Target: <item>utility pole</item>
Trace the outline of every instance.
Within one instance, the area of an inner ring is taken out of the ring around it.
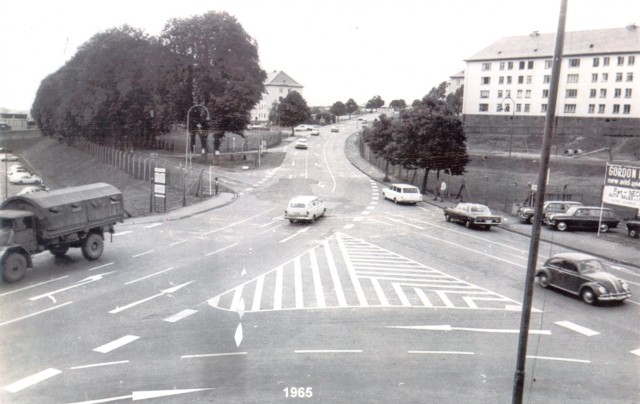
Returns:
[[[554,123],[559,79],[562,61],[567,5],[567,0],[561,0],[560,13],[553,57],[549,99],[545,122],[539,172],[537,182],[538,196],[535,201],[533,225],[531,235],[525,283],[524,295],[518,344],[516,368],[514,376],[514,386],[512,398],[512,404],[521,404],[523,399],[526,356],[531,312],[534,282],[540,238],[542,211],[547,180],[550,155],[551,141],[555,127]]]

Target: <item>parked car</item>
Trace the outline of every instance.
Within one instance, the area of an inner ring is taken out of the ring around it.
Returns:
[[[47,190],[47,188],[39,185],[28,185],[30,186],[26,186],[17,194],[18,196],[31,194],[33,193],[42,192]]]
[[[10,175],[14,173],[20,172],[25,173],[29,173],[27,169],[25,167],[18,165],[13,165],[7,170],[7,174]]]
[[[382,193],[385,200],[390,200],[397,204],[398,203],[404,203],[415,204],[423,201],[422,196],[418,188],[414,186],[406,184],[392,184],[388,187],[383,189]]]
[[[16,156],[12,154],[8,153],[3,153],[5,154],[0,155],[0,161],[5,162],[5,161],[10,162],[19,161],[19,158]]]
[[[546,201],[543,205],[543,220],[548,214],[557,213],[565,213],[570,207],[577,206],[583,206],[582,202],[572,201]],[[520,207],[517,213],[522,223],[532,224],[533,220],[534,212],[534,207]]]
[[[42,180],[39,176],[28,173],[18,172],[9,176],[9,182],[13,184],[41,184]]]
[[[301,138],[297,140],[295,146],[296,149],[307,149],[308,147],[308,142],[306,138]]]
[[[584,230],[600,230],[600,232],[607,232],[609,229],[618,227],[620,222],[619,218],[617,217],[612,209],[606,208],[583,206],[572,207],[564,213],[548,214],[544,220],[544,223],[551,228],[561,231],[565,231],[569,229]]]
[[[324,201],[314,196],[306,196],[294,196],[289,202],[285,211],[285,219],[288,219],[292,223],[299,221],[307,221],[311,222],[325,215],[326,211],[326,206]]]
[[[628,233],[629,237],[634,238],[638,238],[640,234],[640,220],[631,220],[626,222],[626,226]]]
[[[488,230],[493,226],[501,225],[502,218],[501,216],[493,214],[487,206],[481,204],[471,203],[459,203],[452,207],[448,207],[444,208],[444,215],[447,222],[453,221],[463,223],[468,228],[478,226]]]
[[[311,126],[302,124],[295,127],[294,130],[296,132],[304,131],[308,131],[312,130],[312,128]]]
[[[311,129],[310,134],[310,135],[317,136],[321,133],[320,132],[319,129],[314,127],[314,128]]]
[[[536,273],[539,285],[544,288],[551,286],[564,291],[581,297],[584,302],[591,304],[608,301],[622,301],[630,297],[631,293],[628,284],[623,280],[606,271],[606,265],[598,259],[589,255],[581,253],[561,253],[550,257]]]
[[[13,128],[8,124],[4,123],[0,123],[0,131],[9,131]]]
[[[331,127],[331,132],[339,132],[339,131],[338,127],[334,126]]]

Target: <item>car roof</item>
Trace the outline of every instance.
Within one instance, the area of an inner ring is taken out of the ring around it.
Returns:
[[[394,186],[404,188],[416,188],[418,187],[409,184],[399,183],[392,183],[391,186]]]
[[[597,259],[599,258],[583,253],[573,252],[571,253],[560,253],[556,254],[549,258],[550,259],[558,258],[565,259],[573,261],[581,261]]]
[[[291,198],[290,202],[298,201],[301,202],[307,202],[318,198],[316,196],[308,195],[299,195]]]
[[[549,200],[551,201],[545,201],[545,204],[556,203],[572,204],[573,205],[580,206],[584,205],[580,202],[578,201],[565,201],[557,200],[559,201],[553,200]]]

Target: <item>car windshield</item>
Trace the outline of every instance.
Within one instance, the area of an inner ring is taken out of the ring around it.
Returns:
[[[469,209],[470,212],[475,213],[480,213],[491,214],[490,210],[485,206],[481,206],[477,205],[478,206],[471,206]]]
[[[605,270],[603,263],[598,260],[594,259],[592,260],[583,261],[580,263],[581,273],[585,273],[604,272]]]
[[[295,208],[304,208],[306,206],[305,203],[297,202],[292,202],[290,205],[290,207]]]

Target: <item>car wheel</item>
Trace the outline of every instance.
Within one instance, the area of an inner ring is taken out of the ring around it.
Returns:
[[[82,248],[82,253],[85,258],[90,261],[97,260],[101,255],[103,251],[104,247],[104,243],[103,239],[99,234],[95,233],[91,233],[84,241]]]
[[[549,285],[549,280],[547,275],[543,273],[542,273],[538,276],[538,280],[539,284],[541,287],[546,289]]]
[[[289,219],[290,223],[294,223],[295,220],[293,219]]]
[[[568,227],[566,223],[567,222],[558,222],[556,225],[556,229],[560,231],[566,231]]]
[[[600,232],[604,233],[608,232],[609,228],[610,227],[606,224],[601,224],[600,228]]]
[[[11,253],[3,262],[3,268],[2,275],[4,280],[9,283],[13,283],[18,281],[23,278],[26,272],[27,262],[26,258],[22,254],[16,253]]]
[[[394,198],[393,201],[396,205],[398,202],[396,198]]]
[[[451,216],[447,214],[445,214],[445,220],[448,222],[452,221],[451,220]]]
[[[639,234],[638,230],[636,229],[630,229],[628,233],[629,237],[634,238],[638,238]]]
[[[590,288],[585,288],[581,293],[581,297],[584,302],[591,305],[595,304],[596,300],[596,296],[592,289]]]
[[[484,231],[485,230],[489,231],[491,228],[491,226],[489,225],[485,225],[484,227]]]
[[[471,221],[466,221],[465,223],[465,227],[467,228],[471,228]]]
[[[316,215],[313,215],[312,220],[312,221],[316,221],[317,219]]]
[[[325,210],[324,208],[321,216],[324,217],[326,213],[326,207]]]

